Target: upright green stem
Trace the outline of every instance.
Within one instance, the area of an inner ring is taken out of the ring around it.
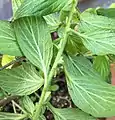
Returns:
[[[76,0],[73,0],[72,5],[72,7],[68,18],[67,19],[66,27],[65,30],[64,37],[61,41],[60,44],[60,48],[56,57],[55,61],[49,74],[48,78],[44,78],[46,79],[44,80],[48,82],[45,82],[44,87],[42,91],[41,97],[40,98],[39,103],[37,107],[34,115],[33,116],[33,120],[39,120],[40,115],[42,107],[44,103],[44,99],[47,91],[51,82],[52,78],[54,74],[59,61],[63,53],[67,40],[68,35],[68,31],[70,27],[72,18],[76,5]]]
[[[59,61],[64,50],[67,40],[68,35],[68,31],[70,27],[72,18],[76,5],[76,0],[73,0],[72,6],[68,19],[67,17],[67,21],[65,29],[64,37],[61,41],[60,44],[60,48],[57,55],[52,68],[50,73],[48,77],[49,84],[51,81],[53,76]]]

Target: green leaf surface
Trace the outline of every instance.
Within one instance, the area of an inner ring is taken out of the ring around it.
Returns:
[[[40,120],[46,120],[45,116],[42,115],[39,119]]]
[[[91,64],[86,58],[81,56],[80,57],[74,56],[76,57],[70,57],[65,56],[64,59],[64,64],[67,81],[67,84],[70,95],[75,105],[81,109],[85,112],[91,114],[92,116],[99,117],[110,117],[115,115],[115,87],[108,84],[102,80],[102,79],[93,69],[90,64]]]
[[[60,15],[60,21],[62,22],[66,22],[67,17],[69,17],[69,14],[71,10],[71,6],[73,5],[69,4],[70,5],[66,6],[61,10]],[[73,13],[72,20],[72,24],[73,24],[79,21],[78,14],[78,12],[75,8]]]
[[[44,17],[45,20],[48,25],[49,28],[51,32],[55,32],[61,23],[59,19],[59,13],[55,13],[45,16]]]
[[[111,8],[115,8],[115,3],[113,3],[108,7]]]
[[[106,9],[102,8],[100,8],[96,10],[97,14],[100,15],[105,16],[109,18],[115,18],[115,13],[114,15],[115,11],[115,8],[110,8]]]
[[[17,10],[21,5],[24,0],[12,0],[12,4],[13,12],[13,16],[15,14]]]
[[[46,74],[46,73],[48,70],[52,57],[53,48],[53,44],[52,42],[50,33],[47,25],[43,18],[35,17],[24,17],[26,18],[22,18],[14,22],[14,27],[16,34],[17,39],[20,46],[24,54],[32,64],[33,64],[39,68]]]
[[[6,70],[0,71],[0,86],[1,88],[9,93],[13,94],[14,95],[18,95],[22,96],[24,95],[28,95],[34,92],[42,86],[44,81],[43,78],[40,77],[34,66],[33,66],[29,64],[24,64],[16,68],[14,68],[10,70]]]
[[[53,112],[55,120],[96,120],[96,118],[95,118],[80,110],[75,108],[65,108],[61,109],[53,108],[52,112]]]
[[[25,117],[26,119],[26,115],[22,114],[16,114],[10,113],[0,112],[0,120],[24,120]]]
[[[3,54],[15,56],[22,56],[22,53],[17,43],[14,32],[13,28],[10,22],[6,21],[0,21],[0,53]]]
[[[62,0],[64,1],[60,0],[24,0],[24,1],[18,10],[15,15],[15,19],[26,16],[33,16],[31,15],[37,16],[35,15],[39,16],[43,16],[56,12],[60,11],[63,7],[71,3],[72,0]]]
[[[68,54],[72,55],[76,55],[80,53],[82,53],[82,54],[88,51],[83,44],[80,37],[77,35],[71,32],[69,32],[68,36],[67,40],[68,38],[65,49]]]
[[[79,35],[81,37],[83,42],[87,49],[91,51],[94,54],[103,55],[107,54],[111,53],[109,54],[114,54],[115,48],[115,21],[114,19],[103,16],[99,16],[99,15],[92,14],[85,12],[81,17],[81,21],[78,26],[78,32],[76,32],[78,36]]]
[[[102,76],[105,81],[107,81],[108,77],[110,73],[110,65],[108,60],[106,56],[97,56],[94,58],[93,65],[94,69]]]
[[[24,96],[22,99],[22,103],[27,112],[31,114],[32,115],[33,115],[35,108],[33,101],[28,97],[30,96]]]

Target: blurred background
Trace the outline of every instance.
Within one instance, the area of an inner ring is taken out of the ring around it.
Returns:
[[[85,11],[84,10],[91,7],[94,8],[98,6],[100,6],[101,8],[101,6],[105,8],[107,8],[110,4],[115,2],[115,0],[79,0],[80,2],[79,3],[79,7],[81,11]]]
[[[79,0],[80,2],[79,3],[79,7],[81,11],[82,11],[90,7],[95,7],[99,6],[108,7],[111,3],[115,2],[115,0]],[[10,19],[12,15],[12,10],[11,8],[12,4],[11,6],[11,0],[0,0],[0,19],[4,20],[5,19]]]
[[[6,19],[10,19],[12,15],[11,2],[11,0],[0,0],[0,19],[3,19],[1,20]]]

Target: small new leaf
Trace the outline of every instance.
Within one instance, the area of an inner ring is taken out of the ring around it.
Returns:
[[[14,16],[16,12],[21,5],[24,0],[12,0],[12,6],[13,10],[13,14]]]
[[[24,96],[22,99],[22,103],[24,107],[27,111],[28,112],[32,115],[33,115],[35,108],[33,101],[27,96]]]
[[[44,18],[46,22],[47,23],[49,28],[51,32],[55,32],[61,23],[59,19],[59,14],[58,13],[54,13],[49,15],[44,16]]]
[[[82,53],[82,54],[88,51],[83,44],[80,37],[75,34],[71,32],[69,32],[68,36],[67,40],[68,38],[65,49],[68,54],[71,55],[76,55],[80,53]]]
[[[94,58],[93,65],[94,69],[103,77],[103,80],[107,81],[108,77],[110,73],[110,65],[108,60],[106,56],[97,56]]]

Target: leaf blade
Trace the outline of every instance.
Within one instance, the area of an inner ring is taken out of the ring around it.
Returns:
[[[24,0],[12,0],[12,6],[13,10],[13,14],[14,16],[16,12],[21,5]]]
[[[10,113],[0,112],[0,119],[3,120],[21,120],[27,117],[27,115],[21,114],[16,114]]]
[[[115,106],[115,87],[112,86],[103,81],[101,77],[95,73],[93,67],[89,66],[89,61],[83,57],[79,57],[75,56],[76,57],[71,57],[71,59],[67,57],[64,58],[65,67],[65,71],[67,80],[68,89],[71,97],[74,103],[74,104],[87,113],[91,114],[92,116],[99,117],[109,117],[114,116]],[[72,60],[73,62],[70,61]]]
[[[24,54],[28,59],[33,64],[37,67],[41,69],[43,72],[47,74],[52,57],[53,46],[50,33],[47,25],[43,18],[35,17],[25,17],[27,18],[22,18],[14,22],[14,29],[15,29],[18,42]]]
[[[55,120],[96,120],[96,118],[95,118],[80,110],[75,108],[62,108],[64,109],[53,108],[52,111],[54,115]]]
[[[22,4],[18,10],[15,15],[15,19],[26,16],[33,16],[31,15],[37,16],[35,15],[39,16],[43,16],[56,12],[60,11],[64,6],[70,4],[71,2],[71,0],[67,1],[69,0],[62,0],[64,1],[58,0],[53,0],[49,1],[45,0],[38,0],[40,1],[36,0],[25,0]]]
[[[10,70],[6,70],[0,71],[0,87],[2,88],[9,93],[13,94],[14,95],[18,95],[22,96],[24,95],[28,95],[34,92],[42,86],[44,81],[43,78],[39,77],[39,75],[36,70],[35,67],[29,64],[24,64],[16,68],[14,68]]]
[[[110,67],[109,62],[106,56],[97,56],[94,58],[93,65],[94,69],[102,76],[105,81],[107,81],[108,77],[110,73]]]
[[[92,52],[94,54],[101,55],[110,54],[114,54],[115,48],[115,41],[114,43],[115,35],[115,28],[113,26],[115,25],[115,21],[114,19],[103,16],[100,16],[98,15],[85,12],[82,16],[81,19],[81,21],[78,26],[78,32],[75,33],[77,34],[81,37],[84,44],[86,48]]]
[[[5,54],[15,56],[22,56],[22,53],[20,49],[16,40],[13,28],[11,23],[7,21],[0,21],[0,52],[1,54]]]
[[[25,96],[23,97],[22,97],[21,101],[23,105],[23,106],[26,110],[26,111],[32,115],[33,115],[35,108],[33,101],[31,100],[29,96]]]

